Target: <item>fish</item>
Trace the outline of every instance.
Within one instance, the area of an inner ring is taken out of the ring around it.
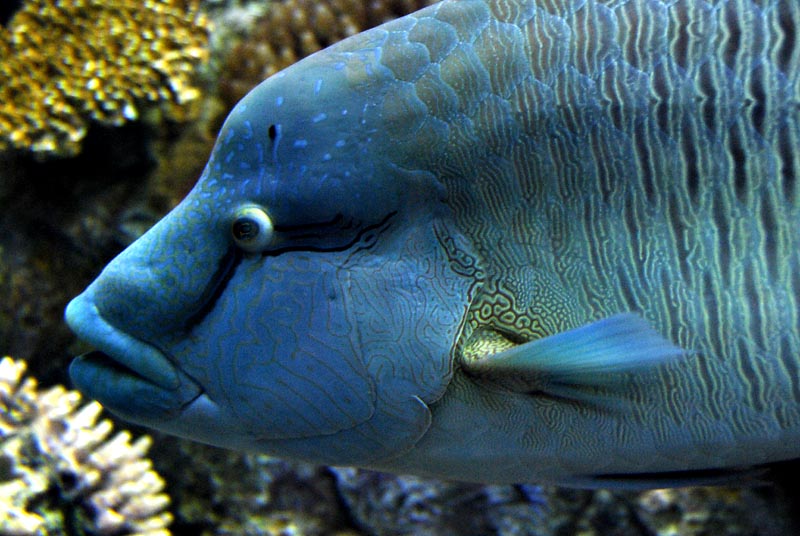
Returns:
[[[322,464],[345,465],[453,480],[492,483],[536,482],[578,487],[659,487],[745,481],[767,464],[800,457],[800,4],[795,0],[447,0],[342,41],[289,67],[256,86],[228,115],[198,183],[168,215],[111,261],[65,311],[66,323],[95,349],[74,359],[68,371],[75,386],[123,419],[212,445]]]

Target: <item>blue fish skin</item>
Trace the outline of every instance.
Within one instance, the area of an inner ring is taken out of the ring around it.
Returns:
[[[317,462],[480,482],[545,482],[577,486],[661,486],[724,482],[742,468],[800,457],[800,43],[800,5],[794,0],[448,0],[341,42],[275,75],[248,94],[229,115],[199,183],[177,208],[116,258],[66,310],[73,331],[99,349],[75,360],[69,370],[77,387],[126,419],[207,443]]]

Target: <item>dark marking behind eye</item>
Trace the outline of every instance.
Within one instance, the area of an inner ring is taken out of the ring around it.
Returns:
[[[228,285],[243,257],[243,251],[237,247],[231,246],[226,253],[220,260],[217,269],[204,290],[200,301],[202,305],[184,324],[184,330],[188,332],[200,323],[210,312]],[[287,247],[265,251],[263,256],[275,256],[292,251],[334,252],[346,250],[358,245],[358,250],[371,248],[379,234],[388,227],[390,220],[397,212],[391,212],[380,221],[375,224],[364,227],[353,237],[349,239],[343,239],[341,243],[328,246],[315,246],[311,244],[299,244]],[[345,221],[343,215],[337,215],[328,222],[323,224],[310,224],[295,226],[303,231],[301,236],[305,239],[313,238],[317,239],[329,233],[331,224],[337,226],[339,231],[348,231],[355,226],[349,221]],[[290,233],[296,227],[275,228],[285,233]],[[311,233],[309,228],[317,226],[319,233]],[[327,226],[327,233],[323,231]]]
[[[358,250],[365,249],[373,245],[378,234],[384,230],[397,211],[393,211],[377,223],[362,227],[354,237],[351,230],[356,226],[351,220],[346,220],[340,215],[332,219],[330,223],[322,225],[313,229],[308,225],[293,227],[285,227],[280,229],[287,234],[285,241],[290,242],[291,246],[277,248],[264,252],[264,255],[274,256],[293,251],[332,252],[345,251],[357,245]],[[333,244],[322,245],[314,244],[324,237],[331,237]],[[302,228],[302,233],[291,233]],[[276,231],[280,230],[276,227]]]
[[[321,222],[316,222],[294,225],[274,225],[274,231],[280,233],[288,238],[286,240],[295,240],[310,237],[319,237],[319,232],[332,227],[337,227],[341,229],[346,229],[354,227],[352,221],[346,220],[342,214],[337,214],[329,220]]]
[[[219,298],[226,288],[243,256],[242,252],[239,248],[231,246],[220,260],[218,267],[214,274],[210,279],[204,291],[200,300],[201,305],[198,311],[191,315],[184,325],[184,330],[189,331],[195,326],[200,323],[213,308]]]
[[[391,212],[379,222],[373,225],[367,227],[362,230],[353,242],[353,254],[365,250],[372,248],[377,241],[379,236],[383,232],[389,227],[391,219],[397,212]]]

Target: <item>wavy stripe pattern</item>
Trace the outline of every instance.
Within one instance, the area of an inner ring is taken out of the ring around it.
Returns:
[[[477,335],[491,329],[514,341],[537,338],[622,311],[637,311],[682,347],[697,353],[690,370],[665,367],[662,380],[668,388],[660,395],[632,392],[632,399],[660,396],[664,429],[684,420],[693,406],[708,408],[691,419],[692,432],[698,438],[723,434],[754,434],[764,427],[783,430],[800,427],[800,303],[800,111],[800,4],[792,0],[464,0],[439,4],[381,29],[386,38],[424,46],[428,56],[411,77],[403,77],[409,99],[421,110],[412,138],[396,136],[398,165],[433,169],[444,184],[459,225],[472,240],[484,272],[468,322]],[[403,47],[382,48],[384,65],[402,64]],[[649,406],[643,403],[637,419],[646,420]],[[732,396],[746,401],[732,410]],[[722,431],[718,420],[733,424]]]

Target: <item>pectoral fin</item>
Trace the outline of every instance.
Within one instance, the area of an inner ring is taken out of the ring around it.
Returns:
[[[490,355],[477,355],[473,353],[461,360],[466,372],[504,388],[520,392],[542,392],[561,397],[582,399],[596,388],[610,389],[628,374],[646,373],[661,364],[686,354],[684,350],[674,345],[662,336],[637,314],[622,313],[540,339],[513,346]]]

